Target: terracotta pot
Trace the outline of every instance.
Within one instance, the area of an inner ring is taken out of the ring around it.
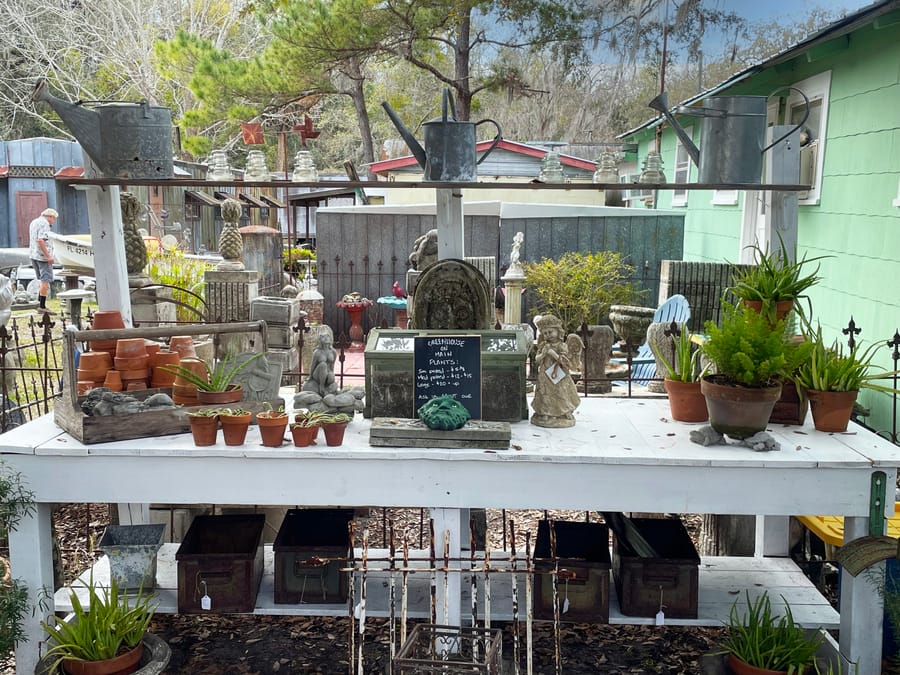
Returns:
[[[201,404],[207,404],[220,405],[240,402],[243,398],[243,389],[241,384],[232,384],[224,391],[207,391],[200,389],[197,390],[197,397]]]
[[[76,391],[78,396],[83,396],[87,394],[91,390],[98,385],[94,382],[89,380],[87,381],[77,381],[76,386]]]
[[[288,416],[284,414],[278,417],[269,417],[264,413],[259,413],[256,418],[262,441],[262,445],[269,447],[280,447],[283,443],[288,421]]]
[[[145,347],[148,354],[151,358],[158,352],[159,352],[162,346],[161,344],[152,340],[145,340]]]
[[[333,422],[321,425],[324,432],[326,443],[329,446],[339,446],[342,444],[344,435],[348,422]]]
[[[781,393],[781,385],[757,388],[732,385],[718,375],[705,377],[701,382],[701,390],[706,399],[710,425],[718,432],[737,439],[743,439],[765,430],[773,408]]]
[[[858,390],[843,392],[809,390],[805,392],[809,400],[814,426],[817,430],[827,432],[843,432],[847,430],[854,404],[858,394]]]
[[[108,370],[104,382],[104,386],[108,388],[112,391],[121,391],[123,387],[123,382],[119,371],[115,370]]]
[[[135,380],[129,381],[123,380],[123,386],[126,391],[138,391],[147,389],[147,382],[143,380]]]
[[[252,417],[252,413],[248,412],[242,415],[220,415],[219,419],[222,425],[223,435],[225,444],[229,446],[239,446],[244,444],[249,425]]]
[[[146,370],[149,366],[149,356],[125,357],[116,356],[114,359],[114,365],[117,370],[123,371],[127,371],[143,369]]]
[[[775,316],[776,322],[784,319],[793,308],[794,304],[794,300],[784,300],[775,302]],[[751,300],[742,300],[743,305],[759,313],[762,311],[763,301]]]
[[[143,651],[143,644],[139,643],[135,648],[114,658],[101,661],[86,661],[66,660],[62,663],[64,671],[72,675],[127,675],[134,672],[138,669]]]
[[[117,341],[114,339],[109,340],[96,340],[88,342],[88,346],[91,351],[102,351],[108,353],[112,358],[115,354]]]
[[[291,432],[295,447],[306,447],[314,443],[318,433],[318,426],[305,427],[293,426]]]
[[[786,675],[786,671],[777,671],[756,667],[748,664],[730,653],[728,659],[728,665],[734,675]]]
[[[176,375],[164,370],[158,366],[154,366],[151,370],[151,378],[152,386],[157,387],[171,387],[174,383]]]
[[[118,310],[99,310],[93,313],[91,323],[92,329],[96,330],[107,329],[114,329],[125,328],[124,320],[121,314]]]
[[[705,399],[701,390],[700,382],[686,382],[664,379],[664,386],[668,396],[672,418],[677,421],[694,423],[707,421],[709,416]]]
[[[178,405],[189,406],[187,407],[199,405],[199,402],[195,396],[187,396],[179,395],[173,392],[172,397],[173,402]]]
[[[218,417],[193,416],[189,416],[190,424],[195,446],[203,447],[215,445],[216,443],[218,426],[219,422]]]
[[[169,346],[169,350],[178,352],[182,358],[192,357],[196,357],[196,353],[192,336],[174,336],[170,339]]]
[[[179,365],[181,359],[181,355],[175,351],[161,349],[150,355],[150,359],[149,362],[151,367],[163,365]]]
[[[144,338],[124,338],[117,340],[116,353],[116,358],[123,358],[148,357],[146,349]]]
[[[113,365],[112,359],[107,351],[86,351],[79,356],[78,365],[79,369],[89,370],[110,369]]]
[[[150,375],[150,370],[147,368],[142,368],[134,370],[125,370],[118,368],[117,369],[120,373],[123,380],[147,380]]]
[[[103,368],[88,370],[79,367],[76,372],[78,382],[79,381],[89,381],[100,384],[104,381],[108,368]]]

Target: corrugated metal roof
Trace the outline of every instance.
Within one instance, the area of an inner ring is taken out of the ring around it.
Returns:
[[[258,198],[248,193],[240,192],[238,195],[239,200],[243,201],[252,207],[261,208],[267,208],[270,206]]]
[[[220,200],[210,194],[200,191],[190,190],[186,190],[184,194],[186,198],[193,198],[209,206],[220,206],[223,200]]]
[[[843,17],[795,44],[730,77],[717,85],[677,104],[685,106],[693,105],[730,87],[764,70],[793,59],[815,46],[838,38],[852,32],[886,14],[900,9],[900,0],[884,0],[871,4]],[[660,116],[651,119],[636,127],[616,136],[619,139],[626,138],[648,128],[656,127],[664,121],[664,117]]]
[[[286,204],[277,199],[268,195],[262,194],[259,195],[259,199],[266,203],[268,206],[276,208],[285,208]]]

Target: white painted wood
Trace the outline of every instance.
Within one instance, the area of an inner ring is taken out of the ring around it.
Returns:
[[[881,636],[883,627],[883,600],[878,588],[879,580],[884,578],[884,562],[880,562],[854,578],[845,570],[841,569],[841,600],[840,637],[841,651],[851,662],[855,662],[860,673],[881,673],[881,639],[873,640],[872,636]],[[869,535],[868,518],[856,517],[852,518],[844,517],[844,541],[848,542],[854,539]]]
[[[438,259],[441,260],[453,258],[462,260],[464,256],[464,230],[463,203],[461,190],[440,188],[436,190],[436,221],[438,232]]]
[[[583,400],[576,413],[577,425],[569,429],[545,429],[522,422],[511,425],[512,439],[509,450],[402,448],[375,448],[368,445],[369,422],[358,418],[349,425],[343,447],[263,448],[253,426],[243,447],[194,448],[189,433],[85,446],[55,427],[49,415],[0,436],[0,452],[11,469],[22,473],[39,503],[68,502],[282,505],[313,506],[318,505],[416,507],[452,510],[446,520],[459,528],[462,510],[470,507],[755,514],[778,516],[808,514],[840,515],[865,524],[868,518],[870,480],[874,462],[894,481],[900,453],[886,441],[854,425],[848,434],[817,433],[809,422],[803,427],[770,427],[782,450],[762,454],[736,445],[703,447],[690,443],[689,433],[695,426],[670,421],[666,399],[610,399],[597,397]],[[879,602],[872,589],[851,579],[842,586],[852,600],[842,635],[856,656],[870,658],[878,635],[861,617]],[[50,532],[26,530],[32,539],[18,535],[12,553],[14,566],[49,558]],[[39,574],[28,579],[33,594],[41,585]],[[867,528],[857,523],[852,536],[865,535]],[[40,631],[29,623],[31,640],[39,639]],[[723,608],[728,598],[703,602]],[[801,581],[799,577],[784,581],[786,589]],[[811,617],[827,619],[818,609]]]
[[[15,652],[16,673],[32,674],[40,658],[39,643],[43,635],[40,622],[46,621],[53,610],[53,603],[44,602],[45,596],[54,590],[52,555],[51,503],[38,503],[34,512],[24,516],[15,529],[8,533],[12,577],[28,588],[28,603],[34,610],[26,612],[22,618],[22,628],[27,641],[17,645]]]
[[[806,627],[838,628],[839,615],[789,558],[702,557],[699,572],[698,619],[665,619],[670,625],[723,625],[735,601],[740,609],[746,606],[747,593],[752,601],[768,589],[775,613],[782,613],[784,606],[781,595],[789,602],[795,619]],[[343,616],[347,614],[347,603],[284,605],[274,603],[274,556],[271,546],[266,546],[263,578],[256,601],[255,614],[276,615]],[[367,573],[367,616],[384,617],[389,616],[389,577],[386,549],[370,549],[370,569]],[[177,564],[174,557],[179,544],[163,544],[158,557],[156,595],[161,613],[177,613]],[[430,615],[430,573],[423,571],[409,574],[409,612],[411,618],[427,619]],[[492,621],[512,619],[511,578],[510,573],[492,574]],[[653,624],[654,618],[625,616],[620,611],[614,583],[610,577],[610,623]],[[460,582],[464,622],[471,619],[471,577],[465,560],[462,573],[455,571],[450,574]],[[95,583],[108,584],[109,574],[108,558],[102,556],[91,571],[83,573],[80,578],[86,581],[92,572]],[[56,608],[60,611],[71,611],[70,588],[55,593]],[[410,567],[424,568],[427,564],[427,550],[410,551]],[[501,554],[492,557],[492,567],[508,570],[508,559]],[[520,609],[524,607],[524,573],[517,574]],[[73,587],[82,602],[87,602],[87,593],[76,583]],[[476,573],[479,597],[483,597],[483,574]],[[354,584],[358,598],[360,592],[361,574],[356,572]],[[483,619],[483,603],[480,603],[479,618]],[[383,561],[379,572],[377,560]],[[395,572],[398,582],[401,573]]]
[[[460,540],[461,520],[459,510],[455,509],[431,509],[431,517],[434,521],[435,543],[435,554],[438,559],[437,567],[442,568],[445,564],[443,557],[446,553],[450,560],[445,562],[447,567],[458,567],[457,561],[460,557]],[[460,574],[439,572],[436,576],[437,587],[436,604],[436,612],[437,622],[442,625],[460,625],[461,608],[458,600],[461,596],[460,579]],[[448,542],[449,546],[445,546],[445,533],[449,535]]]
[[[789,552],[789,516],[758,516],[756,520],[755,556],[787,556]]]
[[[90,228],[95,261],[104,261],[95,265],[96,292],[99,310],[119,310],[122,314],[126,326],[131,326],[131,306],[128,283],[124,243],[124,232],[121,218],[120,191],[118,186],[83,186],[88,209]]]
[[[120,525],[141,525],[150,523],[150,507],[149,503],[117,503],[119,522]]]

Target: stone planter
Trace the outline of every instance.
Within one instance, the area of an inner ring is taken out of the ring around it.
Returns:
[[[616,336],[623,340],[628,350],[634,353],[644,340],[649,326],[652,322],[656,309],[638,306],[620,305],[611,305],[609,312],[609,318]]]

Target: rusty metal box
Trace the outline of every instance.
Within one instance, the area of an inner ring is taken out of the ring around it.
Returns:
[[[665,615],[674,618],[697,618],[698,598],[699,555],[683,524],[679,519],[665,518],[631,518],[632,522],[641,534],[657,553],[657,557],[640,557],[624,542],[618,536],[614,538],[612,562],[615,584],[622,614],[629,616],[654,617],[662,604]]]
[[[534,597],[534,616],[538,619],[552,620],[554,611],[553,582],[553,572],[558,561],[558,575],[556,599],[562,621],[609,623],[609,575],[611,564],[609,548],[609,531],[606,525],[599,523],[541,520],[538,524],[534,555],[535,578]],[[555,536],[555,560],[551,546],[550,530],[552,526]]]
[[[348,573],[340,570],[346,566],[350,543],[348,527],[354,513],[352,509],[291,509],[286,513],[273,545],[274,555],[274,600],[275,604],[328,603],[345,603],[348,595]]]
[[[216,613],[248,613],[253,611],[263,572],[264,552],[262,535],[265,523],[265,514],[237,514],[233,515],[199,516],[194,518],[176,554],[178,585],[178,613],[200,613],[208,611]],[[204,597],[209,597],[209,608],[204,606]]]

